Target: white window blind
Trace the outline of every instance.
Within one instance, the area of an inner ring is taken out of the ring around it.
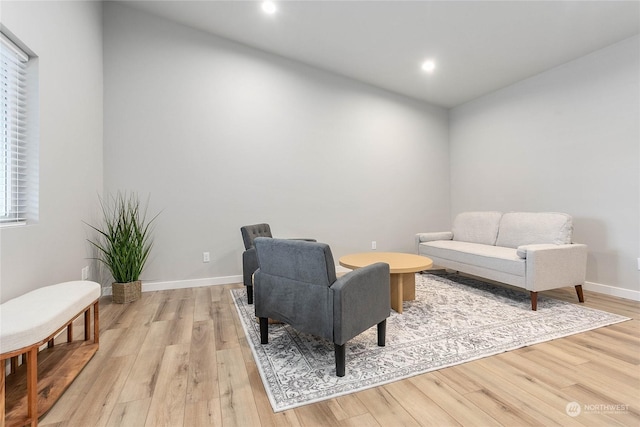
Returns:
[[[22,223],[26,221],[27,207],[27,167],[26,124],[25,120],[26,112],[26,64],[29,58],[25,53],[7,38],[4,34],[0,33],[0,201],[0,225],[14,223]]]

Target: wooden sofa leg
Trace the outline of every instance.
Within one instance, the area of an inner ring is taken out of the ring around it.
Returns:
[[[345,345],[339,345],[334,343],[335,355],[336,370],[336,374],[339,378],[345,376],[345,366],[346,362],[345,351]]]
[[[537,311],[537,292],[531,291],[530,292],[531,306],[533,311]]]

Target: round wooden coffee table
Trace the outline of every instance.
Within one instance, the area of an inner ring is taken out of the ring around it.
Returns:
[[[339,259],[339,264],[344,267],[352,269],[357,269],[378,262],[383,262],[389,264],[390,268],[390,285],[391,307],[399,313],[403,312],[402,301],[415,300],[415,273],[432,267],[433,263],[431,259],[426,257],[413,254],[390,252],[373,252],[368,252],[345,255]]]

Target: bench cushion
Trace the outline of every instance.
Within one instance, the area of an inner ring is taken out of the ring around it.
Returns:
[[[40,288],[10,300],[0,305],[0,354],[6,353],[21,349],[43,341],[48,338],[101,296],[101,288],[99,284],[91,281],[72,281]]]

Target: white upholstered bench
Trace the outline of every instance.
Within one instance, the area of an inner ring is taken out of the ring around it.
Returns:
[[[73,281],[40,288],[6,302],[0,305],[0,359],[3,372],[0,376],[0,425],[12,426],[29,424],[36,427],[39,417],[46,413],[96,352],[99,346],[99,315],[98,302],[101,292],[100,284],[89,281]],[[84,340],[73,341],[73,321],[84,313]],[[55,345],[54,338],[66,328],[67,332],[66,342]],[[90,312],[93,305],[94,338],[91,342]],[[10,360],[10,372],[6,376],[7,360]],[[46,349],[39,350],[46,344]]]

